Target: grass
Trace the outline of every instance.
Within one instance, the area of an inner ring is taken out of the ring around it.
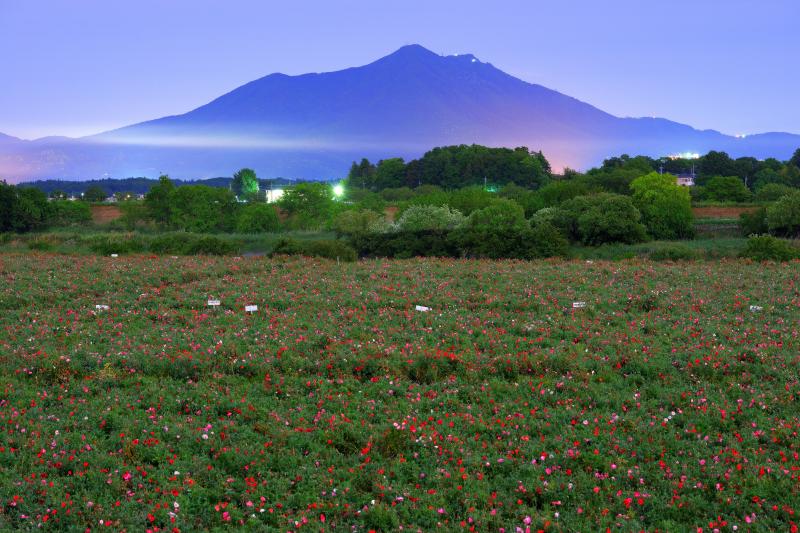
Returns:
[[[82,531],[103,526],[112,530],[376,530],[568,530],[790,530],[795,522],[800,488],[798,310],[799,265],[740,261],[657,263],[637,259],[617,262],[553,261],[374,260],[351,263],[300,259],[64,255],[26,252],[0,254],[0,379],[2,383],[0,445],[0,530]],[[211,297],[222,300],[219,310],[206,307]],[[244,313],[246,303],[260,306],[256,313]]]

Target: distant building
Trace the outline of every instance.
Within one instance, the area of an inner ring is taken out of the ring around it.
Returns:
[[[695,185],[695,173],[682,173],[677,176],[676,181],[677,185],[682,186],[691,187]]]

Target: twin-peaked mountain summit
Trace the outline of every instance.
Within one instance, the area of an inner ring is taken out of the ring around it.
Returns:
[[[543,151],[556,169],[565,166],[582,168],[599,163],[604,157],[626,153],[658,156],[687,151],[703,153],[711,149],[727,151],[733,155],[787,158],[800,146],[800,136],[781,133],[755,135],[740,139],[709,130],[702,131],[664,119],[616,117],[590,105],[550,89],[515,78],[471,55],[440,56],[418,45],[408,45],[368,65],[333,72],[296,75],[273,74],[257,79],[183,115],[169,116],[78,139],[56,137],[27,141],[0,135],[0,176],[14,181],[41,178],[90,179],[100,177],[155,176],[164,171],[177,178],[198,178],[226,175],[243,166],[255,168],[260,176],[317,179],[342,177],[352,161],[362,158],[417,157],[434,146],[475,143],[493,146],[524,146]]]

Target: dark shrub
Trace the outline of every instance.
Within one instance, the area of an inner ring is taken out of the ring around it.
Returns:
[[[334,240],[310,240],[304,241],[286,238],[279,240],[270,254],[270,256],[283,255],[299,255],[311,257],[319,257],[331,259],[339,259],[345,261],[355,261],[357,257],[356,251],[350,246],[342,241]]]
[[[142,252],[146,249],[144,241],[140,237],[130,234],[122,234],[118,235],[97,235],[89,239],[89,247],[92,251],[101,255],[136,253]]]
[[[691,260],[698,258],[696,252],[687,246],[678,244],[673,244],[664,246],[651,251],[649,254],[649,259],[656,261],[668,261]]]
[[[745,249],[740,256],[759,261],[788,261],[800,257],[800,249],[793,247],[786,241],[767,235],[757,235],[749,238]]]
[[[766,207],[761,207],[752,212],[741,212],[739,219],[739,225],[742,235],[746,236],[753,235],[764,234],[768,233],[769,228],[767,222],[767,211]]]
[[[190,255],[232,255],[238,253],[238,246],[232,241],[213,236],[201,236],[188,243],[184,253]]]

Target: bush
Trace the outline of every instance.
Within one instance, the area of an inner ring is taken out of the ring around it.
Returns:
[[[200,235],[183,232],[175,232],[160,235],[152,239],[149,244],[148,248],[151,252],[159,254],[190,255],[230,255],[238,253],[238,246],[233,241],[213,236],[205,235]]]
[[[773,202],[778,200],[782,197],[797,192],[797,190],[787,185],[776,183],[769,183],[758,189],[755,196],[755,200],[763,202]]]
[[[679,244],[671,244],[650,251],[648,255],[651,260],[658,261],[669,261],[692,260],[697,259],[698,256],[696,252],[687,246]]]
[[[248,234],[262,233],[278,231],[280,228],[280,221],[274,205],[265,203],[251,203],[241,208],[237,218],[236,227],[236,232]]]
[[[349,245],[339,240],[299,240],[286,238],[278,241],[270,254],[270,257],[281,255],[298,255],[312,257],[320,257],[330,259],[339,259],[345,261],[355,261],[357,257],[356,251]]]
[[[551,238],[554,233],[545,226],[535,233],[524,216],[523,208],[512,201],[503,199],[494,201],[490,206],[472,213],[463,225],[451,235],[463,254],[469,257],[532,259],[549,250],[553,243],[537,243],[537,235],[541,238]],[[556,248],[560,247],[560,243],[555,243]]]
[[[340,236],[349,236],[368,233],[369,232],[378,230],[385,222],[384,218],[377,213],[371,210],[348,210],[337,214],[333,219],[332,224],[332,229]]]
[[[634,203],[641,213],[643,222],[652,238],[665,240],[691,238],[694,234],[690,193],[683,187],[677,185],[675,177],[669,174],[659,174],[654,172],[635,179],[631,184]]]
[[[99,235],[91,237],[88,243],[90,250],[101,255],[137,253],[145,251],[146,247],[142,238],[131,234],[121,234],[119,235]]]
[[[598,245],[616,242],[633,243],[645,240],[645,227],[640,223],[641,215],[629,197],[606,193],[590,197],[588,208],[579,215],[576,222],[579,238],[582,243],[588,245]]]
[[[184,253],[188,255],[232,255],[238,253],[238,246],[232,241],[213,236],[205,235],[197,238],[186,245]]]
[[[752,212],[741,212],[739,219],[739,225],[742,235],[746,236],[753,235],[764,234],[768,233],[769,229],[767,222],[767,211],[766,207],[761,207]]]
[[[750,237],[747,242],[745,250],[740,255],[744,257],[759,261],[788,261],[800,257],[800,250],[792,246],[786,241],[767,235],[760,235]]]
[[[569,253],[569,242],[557,228],[548,222],[531,224],[531,233],[530,233],[532,256],[541,258],[562,256],[560,257],[566,257]]]
[[[90,206],[83,202],[63,200],[50,201],[52,216],[51,220],[53,225],[60,226],[65,226],[89,223],[92,219]]]
[[[800,191],[798,191],[782,197],[772,205],[767,208],[766,218],[770,233],[772,234],[790,237],[800,236]]]
[[[404,211],[397,223],[398,230],[409,232],[432,231],[446,231],[454,229],[463,223],[465,218],[462,213],[447,206],[421,205],[413,205]]]
[[[537,222],[548,221],[560,230],[572,240],[590,245],[597,245],[615,242],[633,243],[645,240],[645,227],[640,223],[641,215],[629,197],[608,193],[589,196],[579,196],[565,202],[559,208],[551,208],[535,214],[533,220]]]
[[[717,176],[710,179],[705,185],[705,199],[717,201],[745,202],[752,199],[752,194],[739,177],[733,176]]]
[[[437,230],[419,231],[402,231],[383,233],[365,233],[351,236],[350,242],[361,257],[385,257],[404,258],[429,256],[434,257],[458,257],[460,253],[459,248],[449,232]]]

